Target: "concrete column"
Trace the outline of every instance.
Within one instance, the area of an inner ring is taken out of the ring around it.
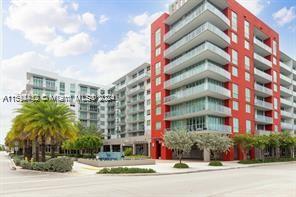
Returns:
[[[143,144],[143,153],[146,155],[148,155],[148,144]]]
[[[209,162],[210,160],[210,151],[206,149],[204,149],[203,152],[204,161]]]
[[[124,145],[120,144],[120,151],[122,154],[123,150],[123,146]]]
[[[148,157],[152,156],[150,155],[151,151],[150,150],[151,146],[150,148],[150,143],[149,141],[147,145],[148,151]]]
[[[132,148],[133,150],[133,155],[137,154],[136,153],[136,144],[133,144]]]
[[[112,145],[110,145],[110,152],[113,152]]]

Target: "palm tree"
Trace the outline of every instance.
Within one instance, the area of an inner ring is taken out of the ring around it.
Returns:
[[[41,101],[43,102],[24,103],[22,107],[16,111],[20,113],[23,120],[25,122],[24,131],[31,133],[31,137],[35,138],[36,143],[37,145],[40,138],[41,142],[41,160],[45,162],[45,150],[46,142],[50,141],[53,152],[57,142],[60,142],[66,139],[70,139],[75,137],[77,132],[76,126],[74,125],[75,117],[74,113],[67,105],[50,101]]]

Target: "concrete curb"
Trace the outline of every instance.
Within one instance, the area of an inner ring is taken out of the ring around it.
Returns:
[[[188,174],[195,173],[199,173],[213,171],[220,171],[237,169],[246,168],[256,167],[269,166],[275,165],[292,164],[296,163],[296,161],[291,161],[289,162],[276,162],[272,163],[254,164],[241,164],[242,166],[231,167],[227,168],[218,168],[214,169],[215,168],[213,165],[213,169],[208,169],[198,170],[182,172],[163,173],[144,173],[126,174],[98,174],[96,175],[109,176],[156,176],[171,175]],[[243,166],[244,165],[246,166]]]
[[[13,160],[13,159],[10,158],[9,161],[10,159],[10,166],[11,170],[16,170],[17,168]]]

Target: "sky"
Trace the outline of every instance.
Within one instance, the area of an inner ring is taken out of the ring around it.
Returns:
[[[150,56],[150,23],[162,13],[168,10],[168,5],[174,0],[52,0],[0,0],[1,4],[0,38],[0,55],[1,59],[0,86],[0,144],[4,142],[5,135],[10,128],[12,119],[15,115],[15,109],[19,106],[14,103],[2,103],[3,96],[12,96],[18,94],[25,88],[26,80],[26,71],[32,67],[56,72],[64,76],[97,83],[107,85],[143,62],[149,62]],[[277,31],[280,35],[280,46],[283,51],[296,59],[296,0],[237,0],[249,10]]]

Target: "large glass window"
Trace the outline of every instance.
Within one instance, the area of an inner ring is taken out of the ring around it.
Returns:
[[[35,77],[34,75],[33,80],[33,85],[39,87],[43,87],[43,79],[39,77]]]
[[[157,92],[155,95],[155,97],[156,105],[161,104],[161,92]]]
[[[155,75],[159,75],[161,72],[161,64],[162,63],[158,62],[155,64]]]
[[[233,118],[233,131],[235,132],[239,132],[239,120],[237,118]]]
[[[157,47],[161,42],[161,29],[160,28],[156,30],[155,35],[155,47]]]
[[[238,85],[237,84],[233,84],[232,87],[232,97],[238,99]]]
[[[235,31],[237,31],[237,14],[234,12],[233,11],[231,15],[232,17],[231,23],[232,25],[232,29]]]
[[[244,26],[245,34],[245,38],[249,39],[250,35],[250,25],[248,21],[244,21]]]
[[[250,89],[246,88],[245,91],[245,98],[247,102],[250,102],[251,96]]]
[[[250,58],[247,56],[245,56],[245,68],[246,70],[250,70]]]
[[[249,133],[251,132],[251,121],[250,120],[246,120],[246,132]]]
[[[232,63],[236,65],[238,65],[238,54],[236,50],[232,49]]]

